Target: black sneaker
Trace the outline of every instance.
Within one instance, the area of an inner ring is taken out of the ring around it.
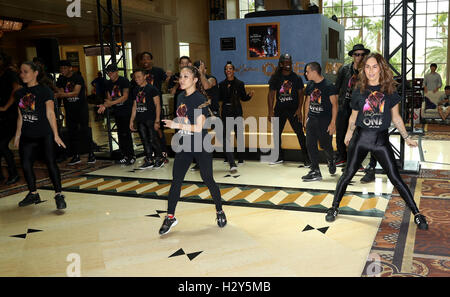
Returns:
[[[230,172],[231,174],[235,174],[237,173],[237,169],[238,169],[236,165],[237,164],[234,164],[230,165]]]
[[[19,207],[22,207],[27,206],[31,204],[36,204],[41,202],[41,200],[39,194],[40,193],[32,194],[30,191],[25,198],[21,201],[18,203]]]
[[[116,164],[123,165],[127,165],[128,163],[128,159],[127,157],[123,157],[122,159],[116,161]]]
[[[302,177],[302,180],[306,182],[314,181],[318,181],[322,180],[322,177],[320,171],[310,170],[310,172],[306,175]]]
[[[222,228],[223,227],[227,224],[227,220],[224,212],[223,210],[219,212],[217,212],[217,218],[216,218],[218,226]]]
[[[69,161],[68,165],[73,165],[77,164],[81,162],[80,156],[78,155],[74,155],[70,161]]]
[[[244,160],[239,160],[238,162],[238,166],[240,166],[244,165]]]
[[[269,165],[274,165],[283,163],[284,161],[284,160],[280,158],[275,161],[270,162]]]
[[[422,230],[428,230],[428,224],[426,220],[425,216],[424,216],[420,214],[416,214],[414,218],[414,221],[417,226],[418,224],[418,228]]]
[[[126,166],[127,165],[133,165],[136,161],[136,159],[133,155],[132,157],[128,157],[127,160]]]
[[[88,164],[92,164],[96,163],[96,158],[94,154],[92,153],[90,153],[88,157],[88,161],[87,162]]]
[[[306,168],[310,168],[311,166],[311,161],[308,159],[307,158],[304,162],[304,167]]]
[[[164,166],[165,164],[165,163],[163,158],[156,158],[155,162],[154,163],[153,169],[158,169]]]
[[[193,171],[197,171],[200,170],[199,164],[197,163],[189,170]]]
[[[360,182],[364,184],[369,183],[375,181],[375,171],[373,170],[367,170],[365,175],[361,178]]]
[[[150,160],[146,158],[145,157],[144,162],[139,168],[139,169],[143,169],[141,170],[152,168],[154,165],[154,160]]]
[[[332,176],[333,175],[336,173],[336,165],[334,160],[330,160],[332,161],[328,161],[328,166],[329,172]]]
[[[335,161],[336,167],[345,167],[346,163],[346,160],[340,158]]]
[[[66,203],[64,199],[65,199],[65,196],[61,194],[57,194],[55,197],[55,199],[56,205],[58,210],[63,209],[65,209],[67,207]]]
[[[173,227],[179,222],[177,220],[174,216],[171,220],[168,216],[166,216],[162,225],[159,231],[159,234],[162,235],[167,234],[171,229]]]
[[[327,222],[333,222],[336,218],[338,214],[338,209],[334,207],[327,209],[326,217],[325,218]]]

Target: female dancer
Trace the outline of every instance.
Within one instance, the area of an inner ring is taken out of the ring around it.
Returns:
[[[428,229],[426,218],[420,214],[410,190],[400,176],[389,141],[388,129],[392,121],[409,147],[417,147],[417,142],[411,139],[406,130],[402,118],[399,113],[399,104],[401,98],[396,91],[395,82],[386,60],[379,53],[372,53],[364,58],[358,84],[352,96],[352,111],[347,132],[345,138],[345,143],[348,147],[348,158],[346,168],[339,180],[335,192],[332,207],[327,211],[326,221],[330,222],[334,221],[338,213],[338,207],[349,183],[359,168],[369,150],[387,173],[388,177],[415,216],[414,221],[420,229]]]
[[[182,183],[191,163],[195,159],[200,167],[200,173],[202,178],[209,190],[215,203],[217,214],[217,222],[220,227],[224,227],[227,222],[225,214],[222,209],[221,195],[219,188],[213,179],[212,164],[212,154],[207,152],[203,147],[203,140],[207,133],[203,126],[209,113],[208,107],[205,103],[207,99],[206,93],[203,88],[199,71],[196,67],[186,66],[181,69],[180,74],[179,83],[182,90],[185,91],[178,96],[179,106],[177,110],[178,117],[174,121],[168,120],[163,120],[166,126],[172,129],[179,129],[176,136],[183,142],[183,146],[180,152],[178,148],[173,151],[178,151],[175,156],[173,170],[173,179],[169,194],[168,203],[168,213],[159,231],[160,235],[168,233],[172,227],[176,225],[177,221],[174,216],[176,205],[180,197]]]
[[[39,67],[32,62],[25,62],[21,65],[20,76],[26,87],[18,89],[15,94],[16,101],[18,102],[18,113],[17,128],[14,143],[15,147],[18,147],[25,178],[28,186],[29,192],[25,198],[19,204],[20,207],[41,202],[40,197],[36,189],[36,178],[33,169],[33,165],[39,148],[43,148],[45,159],[51,180],[55,190],[55,200],[57,209],[62,209],[66,208],[66,203],[64,197],[61,193],[61,176],[56,162],[54,142],[59,146],[66,147],[58,133],[56,120],[54,110],[53,92],[46,86],[39,83],[42,73]]]

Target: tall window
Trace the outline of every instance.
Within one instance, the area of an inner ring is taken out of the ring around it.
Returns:
[[[179,45],[179,47],[180,57],[184,56],[188,56],[188,57],[190,56],[189,43],[180,42]]]
[[[429,65],[435,62],[438,66],[438,70],[444,82],[446,82],[448,42],[448,24],[449,0],[417,0],[416,9],[415,72],[416,77],[423,77],[429,70]],[[323,5],[323,14],[328,17],[336,15],[339,21],[345,28],[345,51],[347,52],[357,43],[362,43],[372,51],[383,53],[384,0],[324,0]],[[399,51],[397,55],[392,58],[391,62],[394,66],[401,64],[401,52]],[[394,44],[400,44],[401,37],[396,34],[391,34],[391,39]],[[393,27],[401,28],[401,18],[392,18]],[[398,4],[401,0],[391,0],[392,5]],[[349,62],[351,58],[346,55],[346,62]],[[411,22],[408,26],[413,26]],[[397,69],[401,69],[399,65]]]
[[[239,0],[239,16],[240,18],[244,18],[246,13],[254,12],[255,10],[255,1],[253,0]]]

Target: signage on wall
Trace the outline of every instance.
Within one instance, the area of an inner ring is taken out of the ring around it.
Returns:
[[[224,38],[220,38],[220,49],[223,51],[232,50],[236,50],[236,41],[235,37],[228,37]]]
[[[260,23],[258,24],[247,24],[247,57],[249,60],[262,59],[278,59],[280,55],[280,23]]]

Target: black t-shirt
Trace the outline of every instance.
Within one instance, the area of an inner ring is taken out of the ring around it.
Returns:
[[[125,89],[129,89],[130,85],[129,81],[125,77],[119,76],[117,80],[114,83],[110,80],[108,80],[106,85],[106,89],[109,93],[113,101],[118,99],[123,96],[124,90]],[[128,99],[126,101],[112,106],[115,115],[126,115],[130,113],[131,109],[130,101],[131,102],[133,101]]]
[[[85,104],[87,104],[85,90],[85,83],[83,77],[77,73],[73,73],[72,76],[68,77],[61,75],[58,79],[56,84],[57,88],[61,88],[65,90],[63,91],[66,93],[74,92],[73,91],[76,85],[80,85],[81,87],[80,91],[77,96],[71,97],[63,98],[64,105],[66,109],[77,108]]]
[[[281,75],[280,76],[272,75],[269,81],[269,90],[276,90],[276,103],[275,110],[297,110],[299,104],[298,91],[299,90],[303,89],[304,86],[303,81],[300,76],[293,72],[287,76]]]
[[[391,115],[391,108],[393,107],[401,101],[401,97],[396,92],[390,95],[380,92],[381,86],[368,86],[368,88],[365,92],[361,93],[359,89],[355,89],[353,93],[351,106],[353,110],[357,110],[358,114],[356,122],[356,126],[364,128],[381,130],[385,130],[390,127],[392,118]]]
[[[22,116],[22,135],[29,137],[41,137],[52,133],[51,127],[46,114],[46,103],[49,99],[53,101],[53,93],[49,87],[41,85],[30,87],[26,87],[16,90],[15,97]]]
[[[146,74],[148,74],[147,79],[147,83],[155,87],[160,93],[161,95],[162,84],[167,78],[167,76],[163,69],[153,66],[150,70],[146,70]]]
[[[195,125],[197,117],[202,114],[206,117],[210,115],[207,107],[198,108],[207,101],[207,98],[199,92],[195,90],[195,92],[187,97],[185,92],[183,92],[178,97],[179,101],[179,105],[176,112],[177,120],[181,120],[181,123],[186,124]],[[201,148],[203,151],[203,139],[207,133],[207,129],[202,129],[201,135],[202,143],[195,143],[196,136],[195,135],[199,133],[195,133],[188,131],[182,130],[178,130],[178,133],[182,138],[181,144],[184,139],[190,138],[191,148],[191,152],[197,151]]]
[[[216,80],[216,85],[206,90],[205,90],[207,94],[210,98],[211,99],[211,103],[210,107],[212,112],[216,115],[218,115],[220,109],[219,100],[219,88],[217,79],[214,76],[206,75],[207,80],[208,79],[212,77],[213,78]]]
[[[156,88],[146,83],[145,87],[136,86],[133,90],[131,95],[131,99],[136,101],[136,121],[140,122],[149,121],[147,120],[155,121],[156,117],[156,107],[154,103],[154,97],[160,95]]]
[[[0,106],[6,105],[10,98],[13,88],[13,84],[15,83],[19,84],[19,80],[17,74],[9,68],[0,76]],[[17,104],[13,104],[5,111],[0,113],[0,120],[2,119],[7,120],[5,119],[11,120],[17,118]]]
[[[308,117],[315,118],[325,118],[327,119],[332,117],[332,104],[329,96],[338,95],[338,91],[334,84],[327,79],[323,79],[320,83],[316,83],[312,81],[308,83],[306,88],[305,93],[309,98],[309,108]]]

